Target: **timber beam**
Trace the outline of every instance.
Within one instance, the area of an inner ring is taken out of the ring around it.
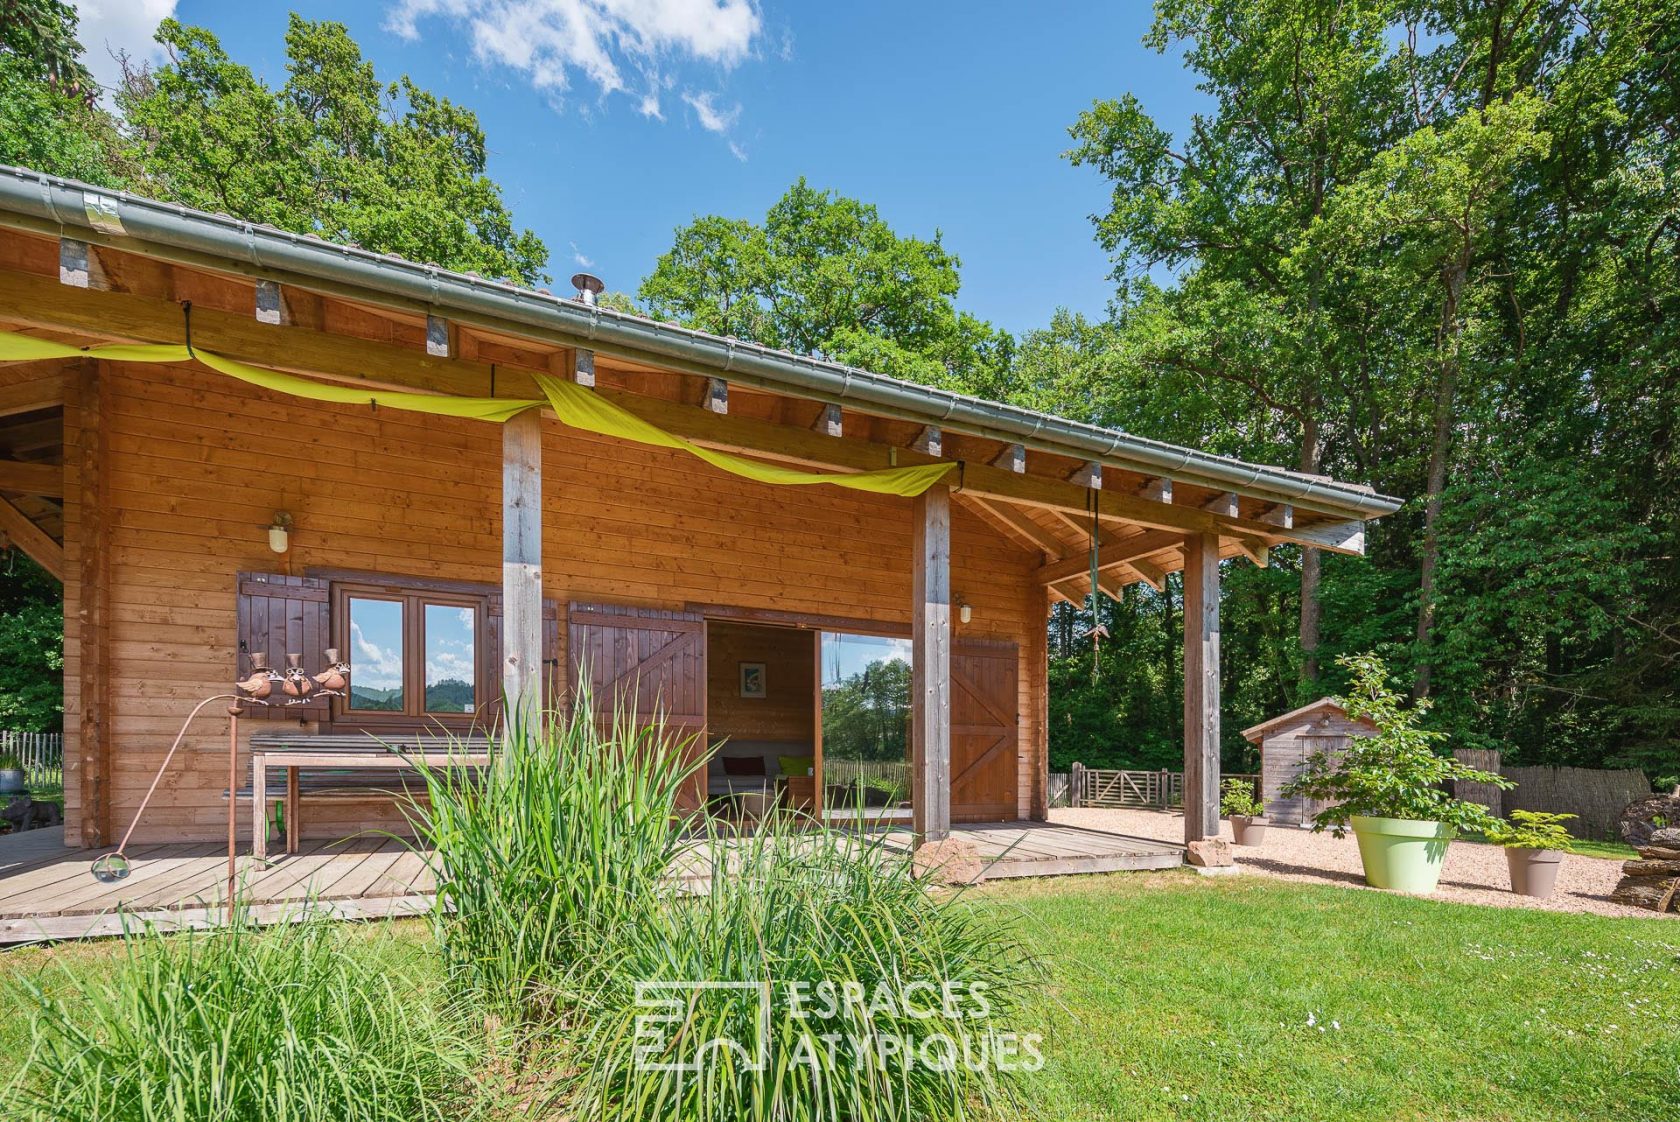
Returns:
[[[427,355],[421,347],[332,335],[309,327],[261,325],[252,317],[194,305],[194,342],[229,358],[358,386],[391,386],[455,394],[484,396],[491,382],[491,364],[462,357],[445,359]],[[1153,501],[1143,497],[969,461],[961,481],[964,493],[1086,518],[1094,493],[1100,517],[1154,529],[1252,539],[1260,545],[1293,540],[1336,552],[1362,553],[1363,537],[1351,531],[1361,523],[1338,523],[1334,531],[1315,534],[1316,524],[1287,530],[1264,522]],[[838,440],[795,426],[696,409],[672,401],[597,387],[597,391],[669,432],[717,449],[833,470],[872,470],[897,465],[941,462],[937,458],[873,442]],[[0,271],[0,301],[6,321],[59,332],[72,331],[100,340],[180,343],[184,331],[179,306],[151,296],[70,288],[36,275]],[[541,397],[530,374],[507,366],[498,367],[497,396]],[[1077,475],[1093,483],[1101,476],[1092,462]],[[684,369],[684,364],[664,361],[666,369]]]
[[[0,491],[43,497],[62,498],[65,492],[64,481],[64,469],[59,465],[8,460],[0,460]]]
[[[64,378],[61,370],[0,385],[0,418],[54,408],[62,407],[65,400]]]
[[[14,545],[62,583],[65,578],[65,559],[63,547],[8,500],[0,497],[0,530]]]

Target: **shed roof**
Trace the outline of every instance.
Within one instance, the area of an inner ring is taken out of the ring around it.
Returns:
[[[1334,715],[1374,729],[1374,723],[1364,718],[1351,718],[1345,708],[1335,698],[1325,697],[1244,730],[1241,735],[1252,743],[1258,743],[1266,736],[1273,732],[1321,715]]]
[[[376,293],[405,305],[493,316],[578,340],[582,345],[679,362],[727,380],[738,379],[817,400],[844,401],[863,409],[1063,455],[1349,518],[1363,520],[1394,512],[1402,502],[1365,486],[1220,456],[1023,408],[895,379],[855,367],[696,331],[534,290],[211,213],[0,164],[0,225],[86,240],[198,264],[213,261],[247,275],[291,281],[300,278]]]

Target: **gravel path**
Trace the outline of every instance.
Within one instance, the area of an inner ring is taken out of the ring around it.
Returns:
[[[1620,877],[1620,861],[1573,854],[1566,856],[1553,897],[1542,901],[1509,892],[1509,874],[1503,849],[1488,844],[1457,842],[1451,845],[1435,898],[1459,902],[1653,919],[1658,918],[1652,911],[1615,904],[1607,898]],[[1263,847],[1232,847],[1237,865],[1246,871],[1293,880],[1377,891],[1365,885],[1356,841],[1351,834],[1343,840],[1291,826],[1269,828]],[[1053,822],[1160,840],[1182,841],[1182,814],[1140,809],[1056,809],[1049,814]],[[1231,841],[1230,825],[1221,823],[1222,837]]]

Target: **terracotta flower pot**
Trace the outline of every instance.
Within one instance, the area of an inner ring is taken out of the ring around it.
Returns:
[[[1262,816],[1230,815],[1227,819],[1231,824],[1235,845],[1247,847],[1257,847],[1263,844],[1268,823],[1266,818]]]
[[[1506,851],[1513,893],[1544,899],[1552,895],[1565,853],[1560,850],[1544,850],[1521,847],[1509,847]]]

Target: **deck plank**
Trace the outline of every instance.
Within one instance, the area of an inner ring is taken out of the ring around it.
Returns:
[[[225,918],[219,901],[225,876],[225,850],[215,843],[191,845],[157,843],[133,848],[134,874],[113,886],[95,883],[88,868],[97,853],[67,848],[45,859],[35,856],[0,873],[0,944],[121,934],[124,923],[151,922],[166,930],[214,926]],[[282,922],[312,910],[348,919],[425,914],[433,905],[435,874],[429,855],[392,836],[359,836],[350,840],[306,842],[295,854],[261,865],[242,853],[240,891],[258,922]],[[1182,845],[1064,824],[1017,821],[954,826],[953,837],[972,843],[984,864],[984,880],[1175,867],[1183,863]],[[704,889],[717,855],[687,845],[671,873],[691,889]],[[875,835],[888,849],[907,854],[913,840],[906,829],[894,827]]]

